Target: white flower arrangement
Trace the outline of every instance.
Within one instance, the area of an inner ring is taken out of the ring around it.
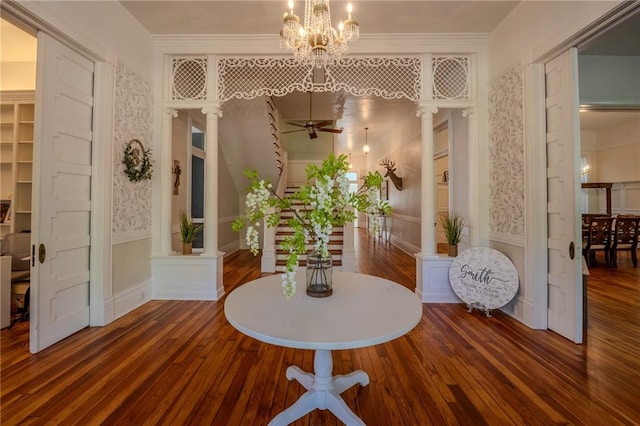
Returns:
[[[365,177],[363,186],[355,193],[349,193],[349,181],[346,174],[349,170],[346,155],[335,157],[332,153],[320,166],[312,165],[307,166],[307,183],[294,193],[283,197],[278,196],[270,183],[260,179],[256,171],[246,171],[245,174],[251,183],[246,199],[246,208],[245,215],[235,220],[231,229],[239,232],[246,224],[247,228],[246,242],[255,256],[259,253],[258,230],[263,217],[268,227],[278,226],[283,209],[293,211],[293,216],[288,221],[288,226],[294,230],[293,235],[285,237],[281,247],[289,252],[283,276],[283,292],[288,299],[295,294],[296,284],[294,277],[299,264],[298,256],[307,252],[306,243],[313,241],[315,250],[324,258],[329,257],[329,239],[334,227],[340,227],[356,218],[354,210],[369,212],[374,204],[376,211],[389,214],[391,209],[389,203],[372,197],[379,187],[383,179],[379,172],[371,172]],[[275,207],[275,213],[267,214],[269,207]]]

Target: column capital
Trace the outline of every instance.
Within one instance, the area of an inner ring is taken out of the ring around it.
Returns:
[[[462,112],[462,116],[463,118],[476,119],[477,117],[477,107],[473,106],[465,109]]]
[[[418,107],[416,111],[416,116],[419,117],[431,113],[432,115],[437,113],[439,110],[437,106],[426,103],[422,104],[422,102]]]
[[[210,114],[217,115],[220,119],[221,117],[222,119],[223,115],[222,109],[220,104],[217,103],[215,104],[204,106],[201,110],[202,113],[208,116]]]
[[[165,107],[163,110],[163,117],[164,119],[168,119],[177,118],[178,116],[178,112],[176,109],[169,107]]]

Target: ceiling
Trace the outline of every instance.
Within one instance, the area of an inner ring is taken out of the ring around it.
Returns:
[[[278,34],[287,4],[286,0],[232,1],[207,0],[203,1],[149,1],[121,0],[122,4],[131,12],[134,17],[153,34]],[[353,0],[353,17],[359,22],[362,33],[488,33],[520,2],[503,0],[495,1],[415,1],[385,1]],[[346,19],[346,1],[332,1],[330,5],[333,19]],[[302,19],[303,1],[296,1],[295,11]]]

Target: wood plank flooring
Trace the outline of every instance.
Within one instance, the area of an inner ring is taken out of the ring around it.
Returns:
[[[334,373],[339,374],[360,368],[369,373],[371,383],[365,387],[355,386],[342,394],[346,402],[369,426],[422,425],[625,425],[640,424],[640,268],[632,268],[629,256],[621,258],[617,271],[594,266],[589,283],[588,337],[586,345],[576,345],[549,331],[531,330],[498,311],[489,319],[478,313],[468,314],[463,305],[424,304],[422,320],[412,332],[389,343],[363,349],[334,351]],[[1,425],[263,425],[303,394],[302,386],[285,378],[286,367],[294,363],[311,372],[313,363],[313,352],[270,346],[243,335],[228,324],[223,313],[223,300],[219,302],[152,301],[107,326],[85,329],[35,356],[28,353],[28,323],[1,332]],[[362,231],[357,238],[359,271],[393,279],[410,288],[415,288],[415,259],[395,248],[370,240]],[[258,259],[243,251],[225,258],[224,277],[226,291],[260,276]],[[330,412],[316,410],[293,424],[298,425],[340,425]]]

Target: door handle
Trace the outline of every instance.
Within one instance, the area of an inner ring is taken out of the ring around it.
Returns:
[[[573,260],[575,257],[575,245],[573,241],[572,241],[569,246],[569,255],[571,260]]]
[[[46,250],[45,245],[41,243],[39,246],[38,253],[38,257],[39,261],[41,264],[44,263],[46,256]]]

